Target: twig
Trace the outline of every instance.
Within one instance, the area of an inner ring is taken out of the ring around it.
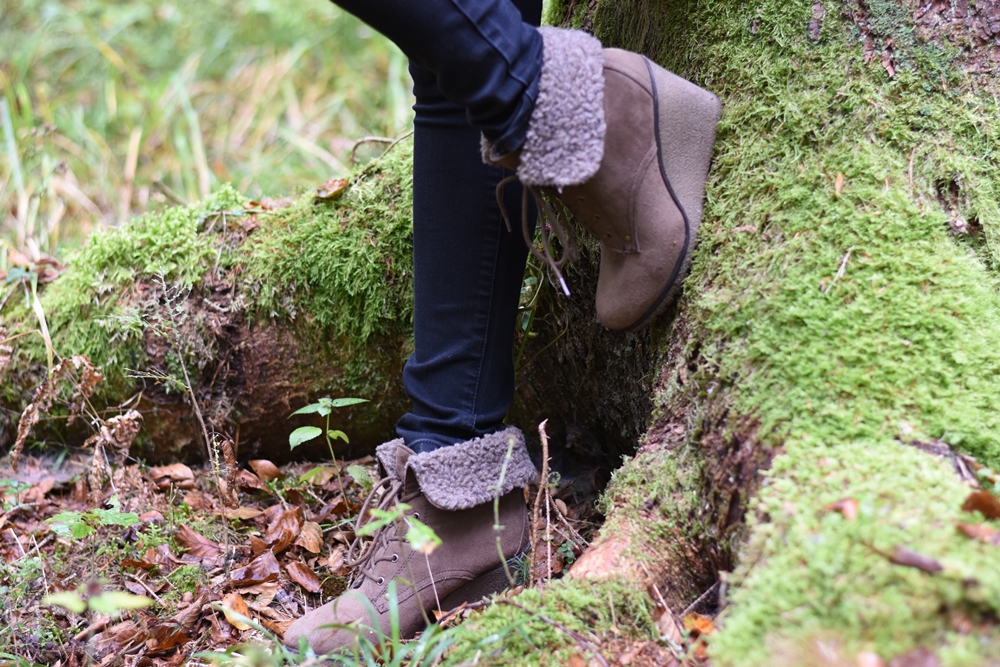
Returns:
[[[83,641],[93,634],[102,630],[107,626],[110,621],[110,616],[102,616],[91,623],[83,630],[73,637],[74,641]]]
[[[372,136],[366,136],[358,139],[354,142],[349,153],[349,160],[353,163],[357,162],[356,155],[357,150],[362,144],[369,143],[375,143],[392,144],[394,140],[386,137]]]
[[[532,587],[535,582],[535,569],[536,557],[538,553],[538,537],[540,518],[540,510],[542,495],[547,486],[548,474],[548,442],[545,427],[547,423],[547,418],[539,424],[538,430],[542,440],[542,446],[543,450],[542,463],[541,479],[538,492],[533,505],[532,528],[531,535],[532,565],[529,575],[529,583]]]
[[[182,206],[188,206],[189,202],[184,199],[161,180],[157,179],[152,182],[153,188],[158,191],[175,204]]]
[[[558,630],[566,634],[579,644],[581,648],[592,653],[600,664],[604,667],[610,667],[609,664],[597,648],[579,633],[568,628],[558,622],[508,599],[497,600],[498,604],[506,604],[517,608],[530,615],[534,616]]]
[[[721,582],[717,581],[686,608],[681,614],[681,618],[685,617],[714,592],[719,588]]]

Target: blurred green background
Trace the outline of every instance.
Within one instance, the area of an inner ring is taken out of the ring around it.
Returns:
[[[43,253],[58,256],[79,245],[94,228],[119,224],[128,217],[180,201],[196,201],[226,181],[250,197],[283,195],[348,173],[352,146],[364,136],[394,137],[410,129],[412,101],[405,57],[384,38],[324,0],[290,3],[279,0],[175,0],[161,3],[148,0],[2,0],[0,12],[0,270],[8,269],[8,254],[16,249],[36,261]],[[361,160],[378,149],[378,144],[362,143],[358,152]]]

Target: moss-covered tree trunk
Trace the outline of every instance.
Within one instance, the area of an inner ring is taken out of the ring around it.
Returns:
[[[546,290],[535,306],[531,337],[520,354],[519,395],[510,419],[531,433],[539,417],[553,417],[553,435],[595,467],[633,456],[615,475],[602,503],[609,517],[600,538],[573,568],[572,576],[524,598],[569,629],[620,632],[624,613],[637,633],[658,633],[651,611],[661,597],[676,614],[700,597],[702,607],[724,601],[709,653],[720,665],[853,664],[863,650],[889,659],[923,647],[949,666],[1000,661],[1000,546],[968,538],[955,527],[984,521],[961,510],[971,482],[955,471],[1000,464],[1000,203],[1000,135],[995,77],[1000,59],[1000,4],[993,0],[826,2],[819,0],[717,0],[556,2],[549,21],[593,30],[606,44],[637,50],[720,95],[725,107],[693,271],[675,310],[644,335],[610,334],[594,321],[589,298],[595,278],[592,248],[570,274],[574,296],[565,300]],[[244,454],[283,451],[289,411],[317,395],[362,395],[379,403],[340,416],[359,452],[391,434],[392,421],[405,404],[397,380],[409,338],[408,152],[402,144],[334,201],[303,199],[290,208],[262,212],[224,193],[200,210],[152,216],[91,245],[41,298],[58,353],[89,353],[108,373],[102,405],[116,405],[141,388],[153,445],[182,431],[197,439],[182,392],[156,374],[177,377],[181,357],[196,371],[196,393],[219,429],[239,433]],[[503,604],[466,623],[469,633],[488,635],[517,617],[535,630],[533,645],[513,635],[498,662],[552,664],[552,651],[579,652],[572,637]],[[19,348],[3,382],[5,407],[20,405],[45,352],[33,341]],[[33,310],[11,299],[2,310],[11,334],[34,328]],[[984,468],[973,482],[992,489],[996,479]]]

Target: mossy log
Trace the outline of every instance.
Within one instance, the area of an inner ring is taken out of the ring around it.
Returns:
[[[600,537],[565,579],[525,598],[566,629],[626,632],[658,634],[653,606],[661,600],[676,614],[695,602],[724,605],[709,647],[716,665],[852,664],[864,650],[888,659],[923,648],[944,665],[1000,664],[1000,547],[963,536],[955,526],[984,520],[961,509],[971,484],[955,470],[1000,465],[1000,182],[997,74],[1000,6],[995,2],[867,0],[670,1],[554,2],[549,21],[593,30],[606,44],[637,50],[720,95],[724,108],[699,246],[680,302],[653,330],[640,335],[611,334],[595,323],[589,301],[595,276],[592,248],[570,274],[573,298],[543,294],[519,372],[519,395],[510,419],[530,432],[539,417],[557,417],[557,438],[593,458],[632,456],[615,474],[602,502],[608,518]],[[190,425],[183,396],[123,371],[129,367],[175,375],[179,352],[198,370],[200,401],[215,406],[218,428],[240,428],[243,449],[262,452],[283,445],[291,409],[316,395],[363,395],[379,404],[340,415],[360,452],[391,434],[391,419],[405,406],[396,381],[409,338],[408,192],[406,147],[400,145],[333,203],[306,196],[287,209],[251,213],[229,192],[197,210],[152,216],[90,245],[41,299],[59,353],[87,352],[108,371],[103,405],[115,405],[142,383],[146,405]],[[515,607],[499,604],[464,624],[470,636],[486,637],[515,620],[533,628],[534,645],[513,634],[497,663],[549,664],[581,649],[570,635]],[[4,405],[13,409],[43,362],[45,350],[34,343],[22,346],[4,381]],[[186,290],[184,322],[204,344],[185,347],[163,322],[173,286]],[[32,311],[11,301],[3,314],[12,333],[34,327]],[[242,332],[231,348],[220,342],[228,325]],[[995,480],[985,467],[974,481],[991,488]]]

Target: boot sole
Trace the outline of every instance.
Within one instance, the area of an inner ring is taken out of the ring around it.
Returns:
[[[508,578],[504,563],[468,582],[441,600],[441,606],[443,610],[448,611],[457,607],[464,603],[471,603],[476,602],[523,583],[523,563],[528,550],[517,554],[506,561],[506,566],[514,577],[515,581],[512,585]]]
[[[664,184],[685,221],[685,236],[681,257],[661,293],[645,313],[623,331],[632,332],[645,328],[673,302],[691,265],[691,255],[700,225],[706,183],[715,141],[717,124],[721,116],[721,104],[716,96],[673,74],[642,57],[649,74],[654,106],[654,133],[656,137],[659,169]],[[664,146],[699,145],[707,146],[684,165],[672,163],[672,156],[664,154]],[[698,179],[695,183],[688,181],[681,183],[682,179]]]

